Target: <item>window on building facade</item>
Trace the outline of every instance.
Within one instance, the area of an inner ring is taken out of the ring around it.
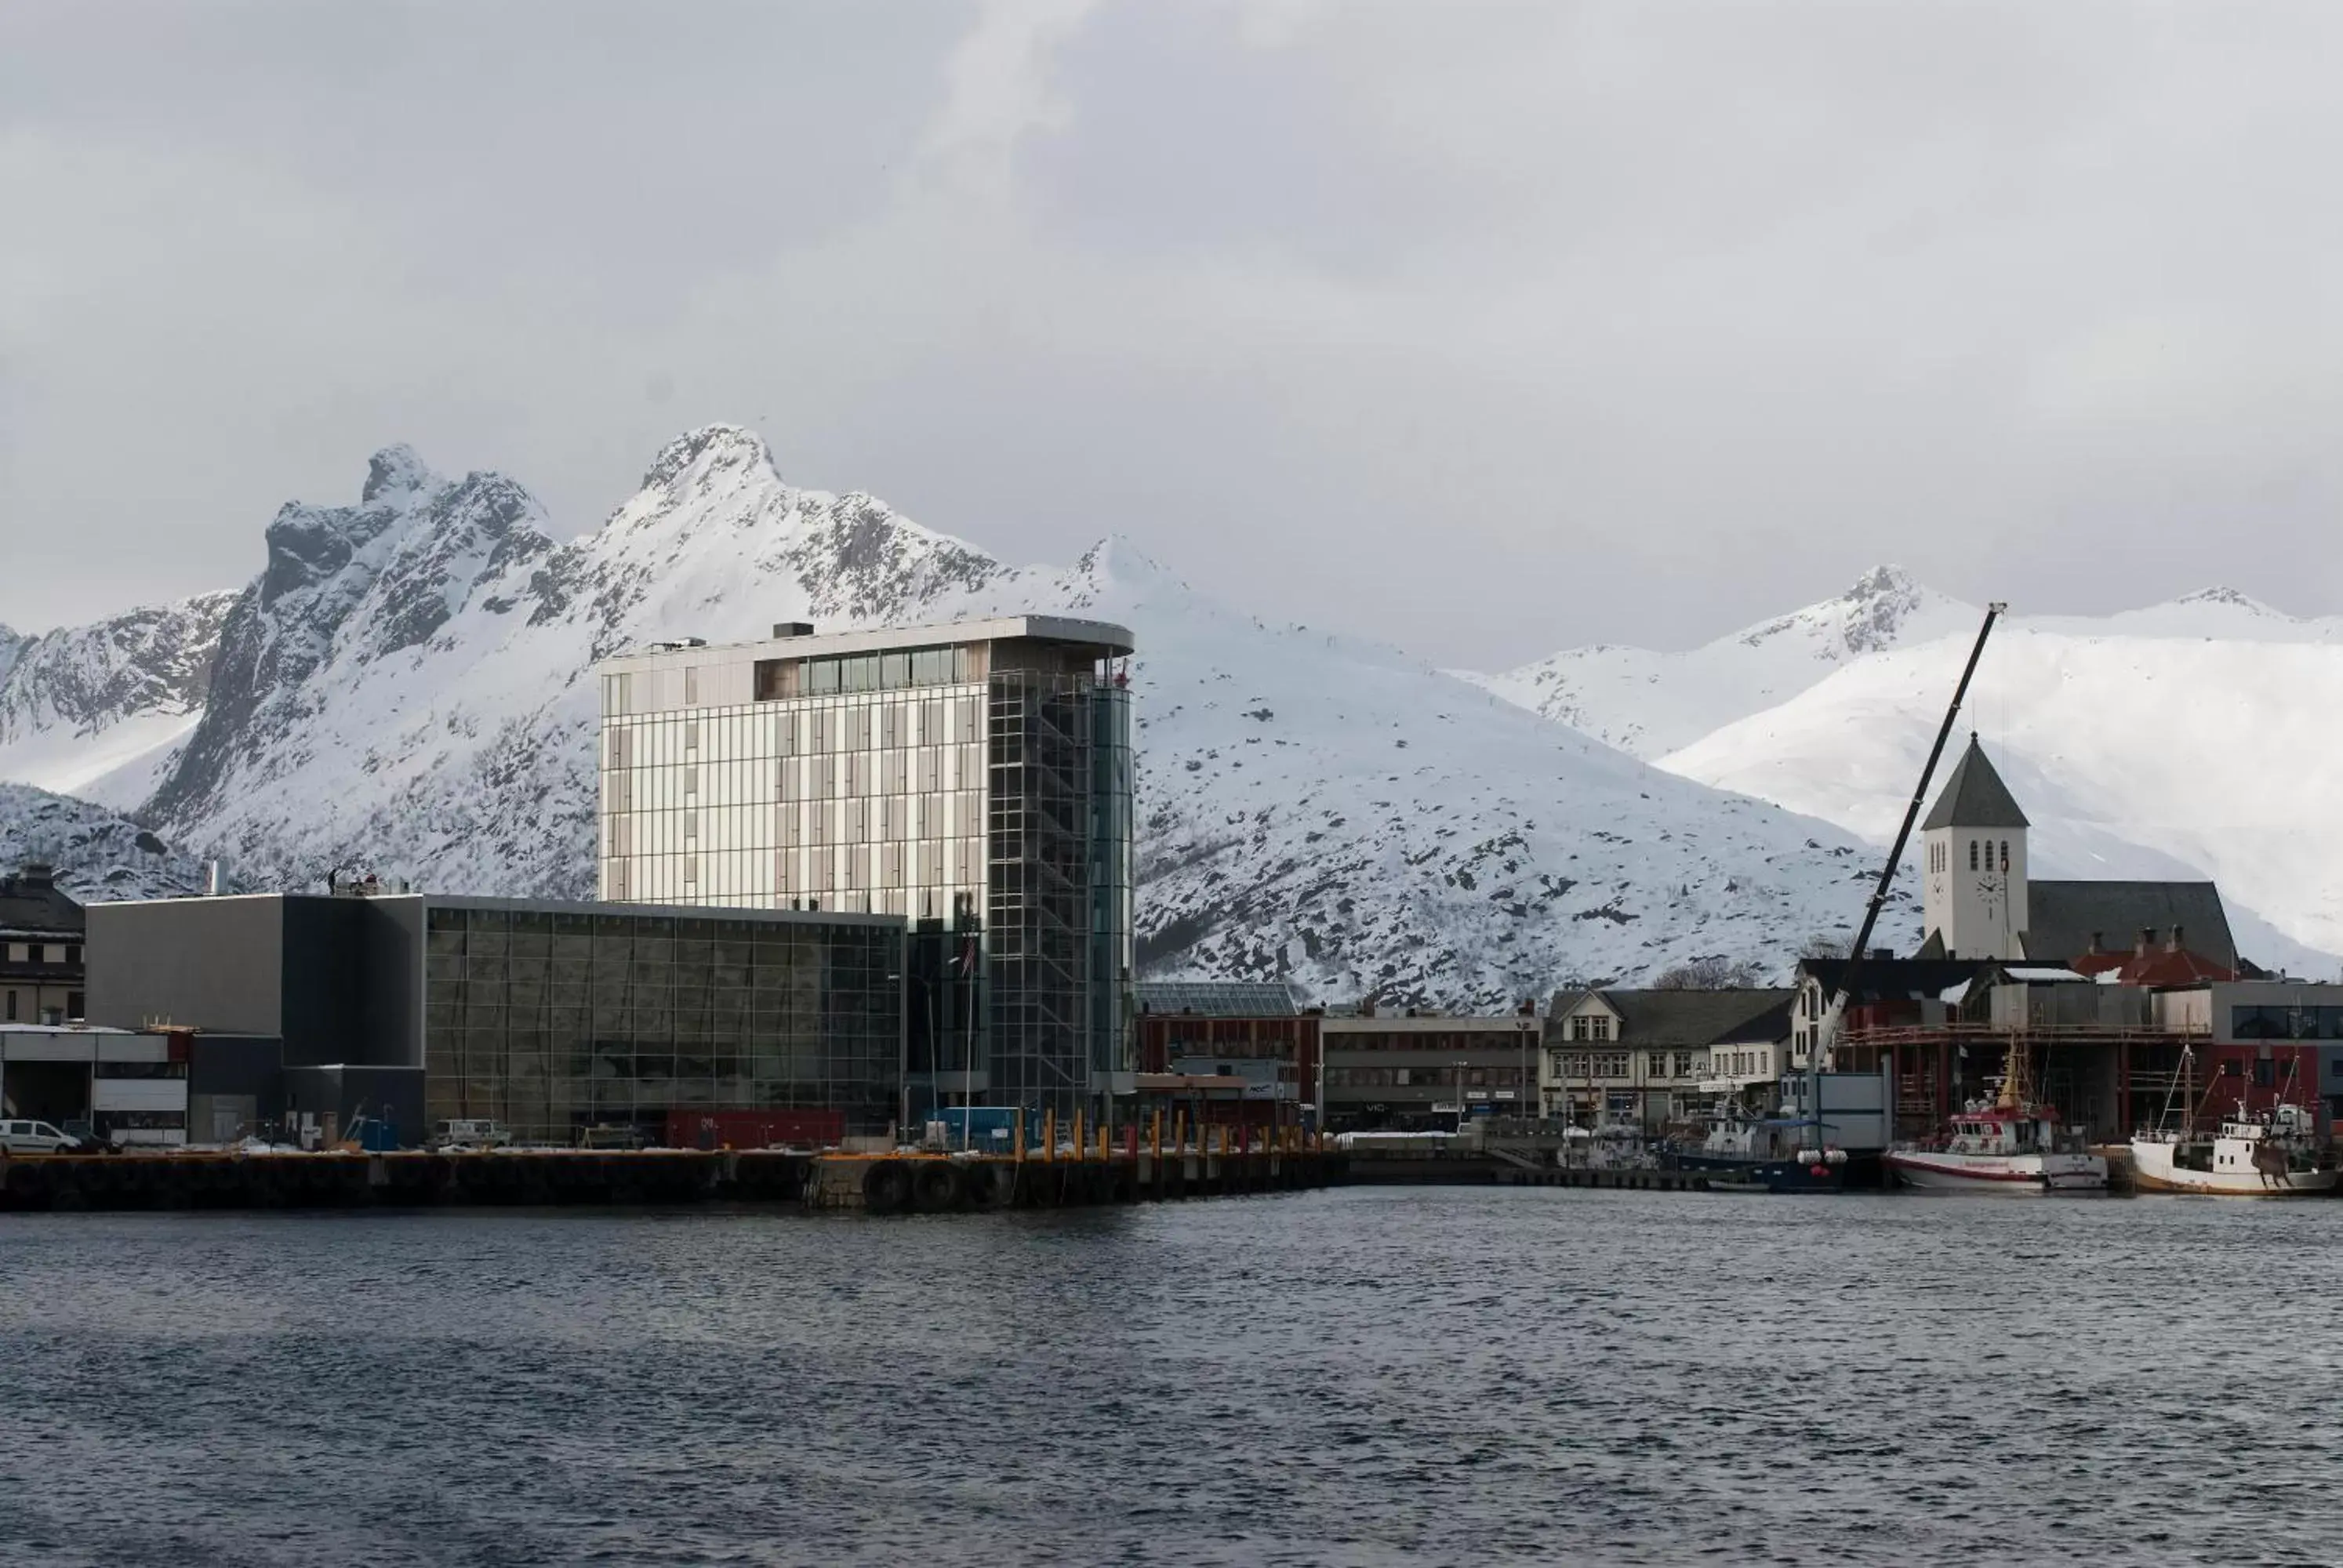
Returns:
[[[1629,1059],[1625,1052],[1604,1052],[1594,1055],[1593,1076],[1601,1079],[1626,1079],[1629,1075]]]
[[[1979,841],[1974,839],[1969,841],[1969,869],[1973,871],[1980,869]]]

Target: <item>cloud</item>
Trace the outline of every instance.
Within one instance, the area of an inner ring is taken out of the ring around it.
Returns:
[[[406,438],[443,468],[504,467],[581,529],[618,501],[664,437],[704,418],[758,424],[798,482],[865,489],[1010,556],[1061,559],[1106,530],[1133,533],[1191,579],[1266,616],[1370,631],[1446,661],[1498,664],[1596,638],[1682,644],[1834,590],[1874,560],[1897,559],[1965,597],[2097,610],[2226,580],[2294,610],[2338,608],[2331,377],[2343,332],[2327,266],[2343,215],[2317,197],[2343,112],[2324,80],[2343,16],[2314,3],[2232,12],[2103,5],[1359,6],[1063,3],[969,7],[158,7],[142,15],[34,5],[0,18],[0,201],[34,216],[0,251],[0,523],[27,569],[0,575],[0,619],[33,625],[243,578],[278,501],[351,492],[374,446]]]

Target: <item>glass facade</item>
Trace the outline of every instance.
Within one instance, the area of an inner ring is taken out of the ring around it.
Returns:
[[[2343,1040],[2343,1006],[2320,1004],[2288,1005],[2234,1006],[2231,1010],[2231,1038],[2237,1040]]]
[[[525,1141],[568,1143],[585,1127],[638,1127],[651,1141],[666,1141],[678,1118],[702,1111],[838,1111],[847,1133],[884,1132],[900,1116],[903,999],[900,923],[565,907],[541,908],[432,901],[424,908],[424,1060],[427,1119],[494,1118]]]
[[[599,880],[606,900],[896,914],[909,924],[907,1019],[913,1114],[945,1101],[1077,1110],[1130,1070],[1132,794],[1128,693],[1105,668],[1120,643],[1039,635],[1021,620],[943,628],[894,648],[823,648],[822,641],[662,649],[605,668]]]

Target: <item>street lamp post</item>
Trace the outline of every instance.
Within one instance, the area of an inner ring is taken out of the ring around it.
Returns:
[[[1468,1063],[1462,1059],[1454,1063],[1456,1073],[1455,1096],[1456,1132],[1461,1135],[1463,1129],[1465,1117],[1464,1089],[1464,1075]]]
[[[1524,1010],[1517,1018],[1516,1025],[1520,1048],[1520,1062],[1516,1091],[1516,1111],[1524,1120],[1531,1120],[1526,1109],[1534,1091],[1529,1071],[1529,1036],[1537,1024],[1534,1014]]]

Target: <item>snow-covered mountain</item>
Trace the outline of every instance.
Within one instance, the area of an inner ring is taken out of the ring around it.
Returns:
[[[55,866],[59,885],[83,902],[173,896],[199,892],[205,886],[206,869],[199,859],[167,844],[150,830],[96,805],[19,784],[0,783],[0,869],[12,870],[32,860]]]
[[[674,440],[600,529],[559,544],[529,494],[493,473],[442,479],[404,447],[378,454],[354,507],[287,506],[268,526],[266,567],[225,616],[207,706],[145,809],[160,831],[219,851],[250,885],[316,886],[333,865],[356,863],[443,890],[578,896],[590,890],[596,658],[659,637],[743,638],[792,618],[839,628],[1031,609],[1069,612],[1130,624],[1141,651],[1132,666],[1140,741],[1141,957],[1148,973],[1287,977],[1330,999],[1379,989],[1394,1000],[1491,1005],[1580,977],[1635,978],[1694,956],[1761,957],[1779,970],[1807,935],[1853,924],[1872,859],[1838,830],[1670,775],[1514,708],[1390,648],[1246,619],[1197,593],[1121,540],[1103,541],[1070,568],[1008,568],[969,543],[921,528],[865,494],[830,495],[784,484],[760,438],[718,426]]]
[[[221,591],[120,615],[95,624],[27,638],[0,627],[0,777],[126,809],[151,794],[172,749],[197,722],[205,702],[222,623],[237,596]]]
[[[172,841],[221,853],[244,886],[305,886],[352,862],[445,890],[578,896],[590,890],[595,659],[658,637],[752,638],[782,618],[844,628],[1036,609],[1121,620],[1138,633],[1141,962],[1149,973],[1289,977],[1317,994],[1489,1005],[1575,977],[1637,978],[1693,956],[1754,957],[1779,970],[1808,934],[1845,930],[1916,770],[1978,613],[1885,567],[1839,598],[1683,653],[1585,648],[1469,685],[1390,648],[1237,616],[1113,538],[1067,568],[1013,568],[859,493],[836,496],[786,485],[757,436],[715,426],[672,441],[600,528],[563,544],[533,496],[492,472],[445,479],[403,447],[376,456],[355,506],[287,505],[267,527],[266,567],[246,588],[31,639],[0,630],[0,775],[97,794]],[[2261,960],[2324,972],[2343,948],[2343,831],[2323,816],[2324,719],[2343,690],[2343,620],[2301,620],[2219,588],[2117,617],[2017,618],[1996,633],[1969,709],[2037,828],[2035,863],[2045,876],[2217,877],[2244,948]],[[142,829],[109,812],[21,791],[0,795],[0,818],[71,815],[134,845]],[[1907,945],[1919,934],[1907,900],[1880,940]],[[193,859],[153,884],[195,886]]]
[[[1924,587],[1896,566],[1883,566],[1864,576],[1842,596],[1735,632],[1691,650],[1668,652],[1610,644],[1570,648],[1499,675],[1456,672],[1505,699],[1647,759],[1660,758],[1739,718],[1785,700],[1862,656],[1975,626],[1982,612]]]
[[[2212,877],[2229,900],[2241,948],[2261,962],[2331,975],[2343,945],[2343,822],[2332,809],[2332,782],[2343,767],[2330,717],[2343,705],[2343,622],[2294,619],[2222,589],[2100,620],[2013,618],[1997,627],[1980,666],[1963,721],[1978,728],[2007,784],[2033,821],[2033,865],[2043,877]],[[1890,838],[1973,638],[1973,629],[1862,658],[1782,704],[1736,720],[1661,760],[1666,769],[1827,819],[1877,842]]]

